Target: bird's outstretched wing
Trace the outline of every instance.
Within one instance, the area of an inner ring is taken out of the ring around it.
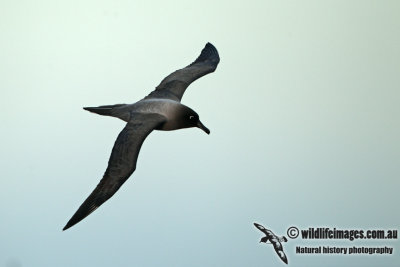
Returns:
[[[268,229],[267,229],[261,225],[256,223],[254,223],[255,227],[264,233],[267,234]]]
[[[209,73],[214,72],[220,60],[219,55],[217,50],[211,43],[207,43],[203,49],[200,55],[193,63],[182,69],[180,69],[172,73],[162,80],[155,90],[148,95],[145,99],[154,98],[162,98],[174,100],[180,102],[184,93],[186,89],[192,82],[201,77]]]
[[[115,142],[108,164],[108,166],[101,181],[68,222],[63,229],[64,231],[79,222],[95,210],[116,193],[121,186],[130,176],[134,172],[139,152],[142,145],[146,137],[158,126],[165,121],[165,117],[158,114],[147,114],[131,113],[131,119],[120,133]]]
[[[281,243],[279,242],[274,242],[273,245],[276,252],[282,261],[286,263],[287,264],[288,264],[288,260],[284,252],[283,253],[283,248]]]

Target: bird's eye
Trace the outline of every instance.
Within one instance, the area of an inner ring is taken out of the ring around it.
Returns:
[[[189,116],[189,119],[192,120],[194,119],[194,116]]]

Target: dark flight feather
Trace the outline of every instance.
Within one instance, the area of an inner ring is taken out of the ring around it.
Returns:
[[[201,53],[195,61],[186,67],[178,70],[172,73],[162,80],[155,90],[148,95],[145,99],[154,98],[162,98],[174,100],[180,102],[184,93],[186,89],[192,82],[205,75],[215,71],[220,60],[219,55],[217,50],[211,43],[207,43],[203,49]]]
[[[166,119],[158,114],[145,114],[135,113],[131,115],[132,120],[127,123],[125,127],[120,133],[116,140],[104,175],[100,182],[94,190],[79,208],[63,229],[64,231],[79,222],[90,214],[116,193],[122,185],[131,175],[135,169],[138,156],[140,149],[146,137],[159,125]]]

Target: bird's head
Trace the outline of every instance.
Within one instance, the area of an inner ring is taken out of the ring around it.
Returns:
[[[268,241],[268,237],[264,236],[266,237],[262,237],[260,241],[260,243],[266,243]]]
[[[184,118],[184,119],[186,127],[195,127],[199,128],[205,132],[205,133],[210,134],[210,130],[205,126],[204,126],[202,122],[200,121],[199,116],[196,112],[190,109],[185,113]]]

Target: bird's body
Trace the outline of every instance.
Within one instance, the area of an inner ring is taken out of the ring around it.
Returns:
[[[181,114],[185,114],[185,111],[190,112],[190,111],[194,112],[193,110],[177,101],[168,99],[156,98],[150,99],[143,99],[135,103],[131,104],[120,104],[114,105],[117,107],[108,106],[108,108],[97,107],[89,108],[84,108],[92,112],[98,113],[95,111],[108,109],[110,113],[106,115],[119,118],[124,121],[128,123],[131,118],[131,113],[150,114],[158,114],[164,117],[166,121],[165,122],[162,127],[155,129],[158,130],[175,130],[183,128],[176,124],[180,121],[176,118]]]
[[[193,63],[182,69],[175,71],[161,81],[159,86],[145,98],[133,104],[120,104],[95,107],[86,107],[85,110],[102,115],[116,117],[128,123],[119,135],[115,143],[104,175],[100,182],[95,189],[83,203],[62,230],[65,230],[82,220],[106,201],[113,195],[130,176],[136,168],[136,163],[141,146],[146,137],[154,130],[170,131],[184,128],[197,127],[209,134],[210,132],[201,122],[197,113],[190,108],[180,103],[182,97],[187,87],[195,80],[215,70],[219,62],[219,56],[215,47],[208,42],[200,55]]]
[[[274,234],[271,230],[267,229],[261,225],[256,223],[253,224],[261,231],[265,234],[265,236],[261,238],[260,243],[266,243],[270,242],[273,246],[277,254],[280,258],[281,260],[287,264],[288,264],[288,261],[286,256],[283,250],[283,246],[282,246],[281,242],[287,242],[287,241],[286,237],[279,237]]]

